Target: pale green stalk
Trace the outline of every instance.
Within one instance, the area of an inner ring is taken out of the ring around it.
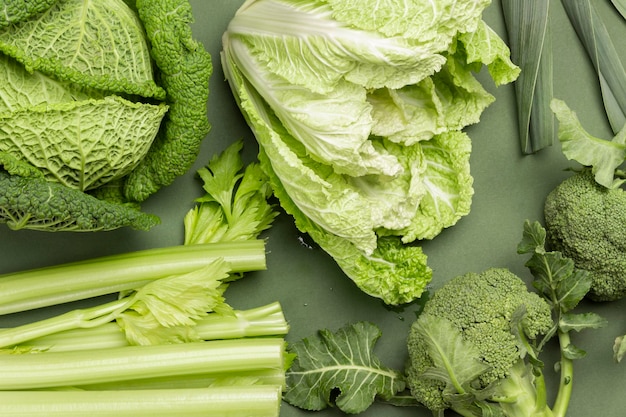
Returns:
[[[521,71],[519,76],[515,83],[515,89],[517,105],[519,137],[522,154],[531,154],[553,144],[554,128],[554,116],[550,108],[550,101],[553,95],[553,79],[552,48],[549,23],[549,1],[507,0],[502,0],[501,4],[508,34],[511,53],[511,60],[520,67]]]
[[[115,320],[118,315],[130,307],[136,301],[131,297],[114,301],[93,307],[84,309],[76,309],[60,315],[11,328],[5,328],[0,331],[0,348],[6,348],[21,344],[30,340],[73,329],[97,327]]]
[[[226,376],[222,375],[207,374],[191,375],[185,375],[133,380],[83,385],[79,387],[72,387],[87,390],[133,390],[156,389],[191,388],[196,388],[224,386],[269,385],[285,386],[285,369],[274,369],[246,370],[235,372],[229,372]]]
[[[248,338],[241,339],[142,346],[129,346],[125,347],[63,352],[45,352],[28,354],[0,355],[0,367],[2,374],[0,381],[0,390],[13,390],[42,389],[56,387],[79,386],[94,384],[189,375],[211,375],[224,377],[233,372],[285,369],[284,342],[283,338]]]
[[[615,134],[620,131],[626,121],[626,70],[622,64],[619,54],[616,49],[604,23],[590,0],[561,0],[564,8],[576,32],[588,54],[598,75],[606,114],[612,129]]]
[[[42,416],[53,417],[139,417],[143,416],[154,417],[218,417],[233,416],[278,417],[281,403],[281,386],[254,386],[220,387],[196,389],[176,389],[129,391],[10,391],[0,392],[0,414],[15,417],[38,417]]]
[[[612,2],[616,10],[621,14],[624,19],[626,19],[626,0],[612,0]]]
[[[194,327],[199,339],[204,340],[231,339],[247,337],[279,336],[287,333],[289,327],[282,310],[280,303],[275,302],[262,306],[245,310],[235,310],[233,316],[213,313],[199,319]],[[119,347],[128,346],[128,342],[123,331],[117,323],[112,322],[93,327],[62,331],[48,336],[31,339],[17,347],[23,351],[34,350],[43,350],[52,352]]]
[[[246,241],[174,246],[132,252],[42,268],[0,275],[0,314],[7,314],[39,308],[137,288],[149,282],[166,276],[187,273],[206,265],[222,257],[229,265],[233,273],[266,269],[265,243],[262,239]]]
[[[560,374],[559,389],[552,409],[555,417],[566,417],[568,408],[572,394],[573,388],[573,373],[574,369],[573,364],[573,360],[565,355],[564,353],[561,353],[560,364]],[[559,331],[558,336],[559,344],[562,351],[570,345],[570,336],[568,332]]]

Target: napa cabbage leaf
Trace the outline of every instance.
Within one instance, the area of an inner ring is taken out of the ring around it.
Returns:
[[[490,0],[404,1],[401,6],[392,0],[247,0],[236,13],[223,36],[222,67],[239,106],[260,145],[259,156],[283,208],[292,215],[297,226],[333,257],[341,269],[364,291],[393,305],[408,302],[420,296],[433,275],[418,242],[434,238],[470,212],[474,181],[470,172],[471,140],[463,128],[478,122],[484,110],[495,100],[474,74],[484,67],[496,86],[516,80],[520,69],[511,62],[507,45],[481,17]]]

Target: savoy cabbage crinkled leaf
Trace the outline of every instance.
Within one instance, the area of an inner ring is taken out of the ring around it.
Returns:
[[[63,80],[103,90],[165,99],[165,91],[154,82],[152,63],[141,21],[122,0],[93,1],[65,0],[54,3],[47,11],[0,31],[0,50],[18,60],[30,71],[37,70],[47,74],[52,74]]]
[[[292,405],[309,410],[321,410],[335,405],[344,412],[354,414],[362,412],[370,406],[376,398],[389,399],[406,387],[403,378],[398,371],[385,367],[372,351],[381,333],[376,325],[366,322],[359,322],[332,332],[328,330],[320,330],[316,338],[306,338],[290,345],[289,350],[297,356],[286,374],[286,391],[283,399]]]
[[[103,201],[83,192],[44,179],[34,175],[30,176],[10,175],[0,169],[0,187],[3,191],[0,195],[0,223],[6,223],[9,228],[15,230],[25,229],[45,231],[104,231],[116,229],[122,227],[130,227],[140,230],[148,230],[160,222],[156,216],[142,212],[131,206]]]
[[[147,153],[159,129],[160,122],[168,108],[165,104],[155,105],[131,102],[118,96],[108,96],[101,100],[88,100],[40,105],[10,112],[0,113],[0,151],[21,157],[44,172],[46,177],[66,186],[83,191],[95,188],[108,182],[122,177],[132,170]],[[104,118],[108,123],[100,123]]]

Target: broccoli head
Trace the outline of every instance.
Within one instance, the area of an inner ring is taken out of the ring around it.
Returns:
[[[504,268],[493,268],[480,273],[469,273],[452,279],[438,290],[426,304],[422,313],[412,326],[408,338],[409,363],[407,367],[407,384],[413,396],[432,411],[439,411],[450,408],[465,416],[480,416],[485,408],[497,408],[507,416],[552,415],[548,408],[535,409],[535,392],[532,368],[524,362],[525,351],[523,340],[531,340],[550,331],[554,323],[550,306],[538,294],[528,291],[525,283],[516,275]]]
[[[592,283],[588,298],[598,301],[610,301],[619,299],[626,296],[626,194],[622,188],[606,188],[595,181],[591,169],[586,168],[567,178],[548,195],[545,201],[544,210],[547,245],[551,250],[559,251],[565,256],[573,260],[577,268],[590,271]]]

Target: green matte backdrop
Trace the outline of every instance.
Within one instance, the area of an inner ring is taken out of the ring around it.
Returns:
[[[542,204],[546,194],[568,174],[563,170],[571,164],[561,155],[558,144],[532,156],[521,156],[517,136],[515,104],[512,85],[496,87],[488,81],[484,85],[497,99],[484,113],[481,122],[466,130],[473,140],[472,169],[475,191],[471,214],[423,246],[434,272],[433,288],[451,278],[467,272],[479,272],[490,267],[507,267],[526,279],[530,277],[524,265],[526,258],[515,253],[525,219],[542,220]],[[212,126],[194,168],[170,186],[160,191],[144,204],[144,210],[161,216],[162,224],[147,233],[125,229],[104,233],[84,234],[11,231],[4,226],[0,226],[0,273],[8,272],[140,249],[180,244],[183,238],[183,217],[203,191],[194,171],[206,164],[211,156],[238,138],[245,138],[245,158],[252,161],[256,156],[256,144],[233,99],[220,66],[221,36],[242,0],[191,0],[195,15],[194,34],[212,54],[214,70],[210,85],[209,115]],[[362,293],[345,277],[331,259],[295,228],[290,217],[282,213],[268,234],[268,270],[249,274],[244,279],[233,284],[226,294],[234,308],[254,307],[270,301],[280,301],[291,326],[288,341],[311,335],[319,328],[335,329],[351,322],[369,320],[380,326],[383,332],[375,351],[387,366],[402,368],[406,357],[404,343],[406,334],[418,308],[418,304],[392,309]],[[568,417],[617,417],[626,414],[626,363],[617,366],[612,359],[612,344],[616,335],[626,333],[625,301],[603,304],[586,303],[582,306],[609,318],[610,325],[603,329],[574,335],[575,343],[588,352],[588,356],[575,364],[575,385]],[[555,96],[566,101],[578,115],[586,129],[597,136],[607,138],[611,136],[600,98],[596,75],[558,0],[551,3],[554,54]],[[613,9],[610,0],[594,1],[605,20],[622,56],[626,61],[626,24]],[[0,326],[11,326],[70,308],[93,304],[93,299],[71,305],[0,317]],[[400,409],[385,405],[374,405],[363,417],[431,416],[425,409]],[[280,417],[313,416],[325,417],[344,415],[337,410],[331,409],[313,414],[283,404]],[[506,39],[498,0],[485,12],[485,20]],[[553,393],[557,375],[548,368],[546,373]]]

